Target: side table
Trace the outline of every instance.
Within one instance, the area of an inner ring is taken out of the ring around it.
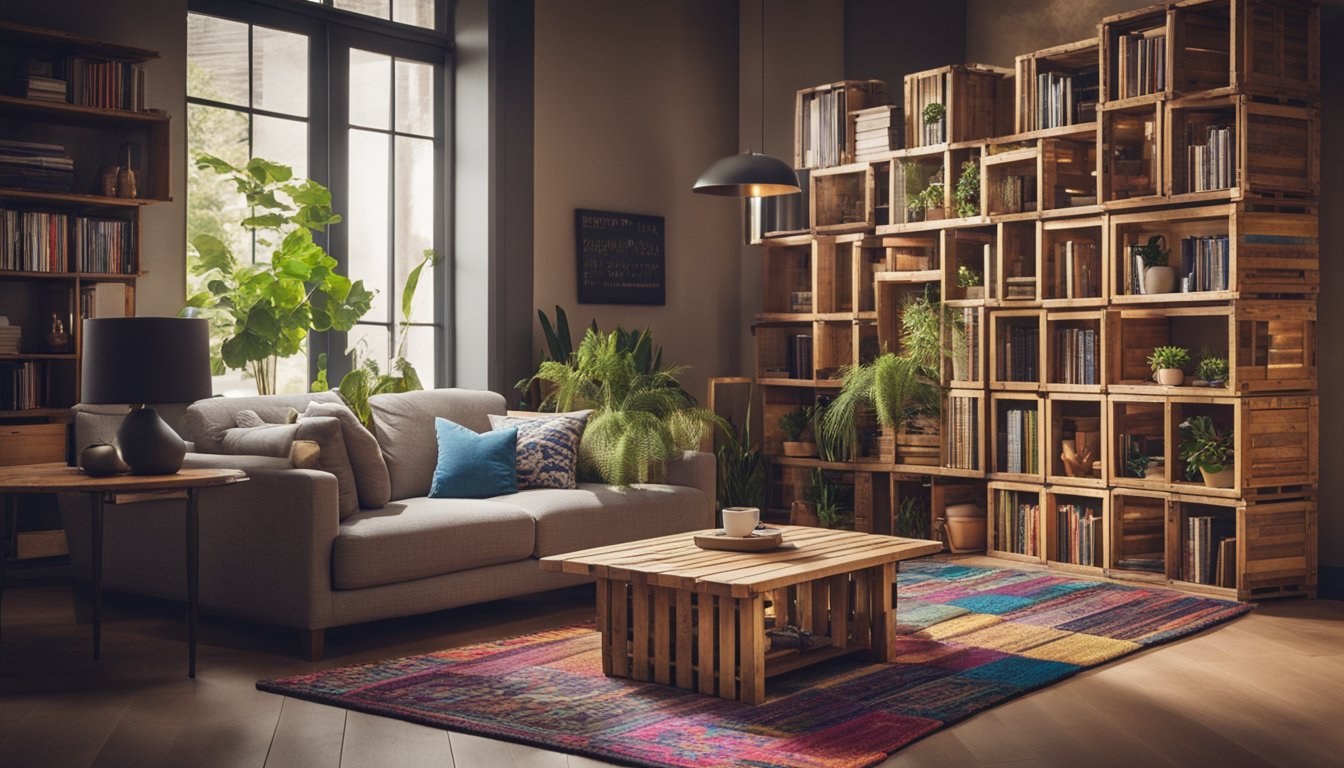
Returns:
[[[58,463],[6,467],[0,475],[0,495],[71,493],[85,493],[91,500],[91,560],[93,644],[93,659],[100,659],[102,599],[103,521],[105,501],[117,494],[132,493],[187,493],[185,506],[188,603],[188,675],[193,679],[196,675],[196,643],[198,606],[199,552],[198,519],[196,491],[201,488],[228,485],[248,480],[244,471],[224,469],[184,469],[173,475],[122,475],[94,477],[83,474],[79,469]],[[4,516],[0,516],[0,543],[6,551],[0,553],[0,600],[3,596],[10,532],[4,530]]]

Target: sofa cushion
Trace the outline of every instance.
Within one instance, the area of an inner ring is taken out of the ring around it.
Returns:
[[[590,411],[585,411],[576,415],[562,414],[551,416],[490,416],[490,422],[494,431],[512,427],[517,428],[516,474],[518,488],[545,488],[574,489],[577,484],[577,463],[580,443]]]
[[[704,496],[699,490],[685,487],[662,485],[636,485],[622,491],[600,484],[581,483],[575,490],[548,489],[526,490],[496,500],[523,509],[536,520],[536,545],[531,555],[542,557],[590,548],[704,528]]]
[[[336,589],[356,589],[408,581],[530,558],[535,546],[533,516],[503,501],[414,498],[387,504],[383,509],[362,511],[343,520],[333,545],[332,560],[333,583]]]
[[[432,498],[483,498],[516,492],[518,487],[516,465],[516,448],[518,432],[516,428],[478,433],[443,418],[435,418],[438,456],[429,494]]]
[[[340,402],[339,395],[331,391],[293,395],[275,395],[248,397],[215,397],[197,401],[188,407],[183,419],[183,438],[194,443],[196,452],[207,453],[223,453],[220,441],[225,430],[239,426],[236,420],[237,411],[254,410],[261,420],[268,423],[286,423],[290,409],[304,409],[309,402]]]
[[[319,446],[316,468],[337,477],[339,493],[339,514],[343,518],[358,511],[359,507],[355,478],[347,453],[340,421],[333,417],[311,417],[294,424],[267,424],[257,427],[237,427],[225,430],[220,441],[220,453],[236,455],[250,455],[283,458],[291,456],[293,442],[309,441]]]
[[[382,508],[390,499],[390,482],[386,464],[377,441],[352,410],[343,403],[311,402],[300,419],[317,416],[337,418],[340,422],[346,450],[353,473],[360,506],[367,509]]]
[[[437,461],[437,444],[434,421],[435,417],[442,417],[477,432],[490,431],[489,415],[505,413],[505,399],[497,393],[462,389],[439,389],[376,395],[368,399],[372,415],[372,430],[382,450],[388,469],[393,500],[427,496]]]

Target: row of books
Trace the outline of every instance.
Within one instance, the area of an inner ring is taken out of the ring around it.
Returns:
[[[798,108],[797,127],[802,164],[805,168],[826,168],[846,163],[853,148],[849,146],[849,113],[886,100],[886,83],[874,82],[864,84],[854,91],[857,103],[850,103],[850,88],[832,88],[803,94]]]
[[[976,398],[951,396],[947,399],[948,449],[948,467],[956,469],[979,470],[980,433],[979,414],[979,405]]]
[[[1096,119],[1096,111],[1099,98],[1099,79],[1095,68],[1073,74],[1051,72],[1038,74],[1036,78],[1034,114],[1030,115],[1026,130],[1052,128],[1091,122]]]
[[[33,361],[0,361],[0,410],[30,410],[42,407],[41,366]]]
[[[82,272],[99,273],[133,274],[136,268],[133,248],[134,223],[126,220],[100,219],[49,212],[0,209],[0,270],[40,272],[65,272],[71,270],[72,256]]]
[[[1234,158],[1235,146],[1234,129],[1230,126],[1207,126],[1204,130],[1203,143],[1196,143],[1199,128],[1189,125],[1187,137],[1187,174],[1189,191],[1197,192],[1230,188],[1236,186],[1236,163]]]
[[[46,59],[28,58],[20,62],[15,74],[18,95],[35,100],[62,102],[85,106],[144,112],[146,83],[143,64],[92,58],[72,57],[62,59]]]
[[[1230,244],[1229,237],[1225,235],[1186,237],[1181,242],[1182,260],[1188,271],[1182,278],[1181,287],[1182,292],[1219,291],[1228,290],[1228,275],[1230,267]]]
[[[1004,427],[1000,434],[1000,454],[1003,459],[1003,472],[1034,474],[1041,472],[1039,447],[1040,439],[1038,409],[1010,409],[1006,410]]]
[[[1054,288],[1054,297],[1071,299],[1076,298],[1095,298],[1100,296],[1100,259],[1096,243],[1090,240],[1070,240],[1054,244],[1054,273],[1052,277]]]
[[[1236,550],[1235,523],[1233,519],[1210,516],[1191,516],[1187,520],[1183,579],[1187,581],[1220,587],[1236,588]]]
[[[901,107],[892,105],[887,105],[852,112],[851,116],[854,122],[854,158],[857,162],[901,148],[903,143],[903,128],[901,120]]]
[[[1017,213],[1035,210],[1037,205],[1037,191],[1036,176],[1030,175],[1006,174],[998,179],[994,189],[997,203],[991,212],[1000,214]]]
[[[809,334],[798,334],[788,337],[787,356],[788,378],[797,379],[812,379],[814,375],[813,346],[813,337]]]
[[[916,78],[908,91],[908,101],[912,100],[912,113],[908,118],[917,126],[918,146],[929,146],[947,142],[947,118],[928,123],[924,117],[925,108],[932,104],[947,105],[950,91],[951,73],[944,73]]]
[[[1000,488],[997,492],[994,526],[993,548],[998,551],[1027,555],[1035,555],[1040,552],[1039,503],[1023,501],[1018,492]],[[1035,499],[1037,495],[1033,493],[1028,498]]]
[[[1039,380],[1038,363],[1040,345],[1039,328],[1020,325],[1007,325],[1002,349],[1002,361],[999,373],[1003,381],[1032,382]]]
[[[1118,90],[1120,99],[1161,92],[1166,89],[1166,59],[1167,41],[1164,29],[1158,29],[1121,35],[1118,42]]]
[[[4,139],[0,139],[0,187],[4,187],[46,192],[67,192],[73,187],[74,162],[62,145]]]
[[[1050,382],[1063,384],[1096,385],[1101,383],[1098,371],[1097,348],[1098,331],[1090,328],[1056,328],[1052,335],[1054,369],[1051,373]]]
[[[1062,503],[1056,507],[1056,550],[1053,557],[1056,562],[1098,567],[1103,565],[1103,551],[1104,523],[1100,510],[1086,505]]]

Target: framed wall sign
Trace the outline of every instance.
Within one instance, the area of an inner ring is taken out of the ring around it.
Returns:
[[[665,305],[665,219],[659,216],[581,209],[575,210],[578,298],[579,304],[614,304]]]

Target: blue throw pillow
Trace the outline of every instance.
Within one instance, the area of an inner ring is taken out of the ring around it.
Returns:
[[[435,424],[438,448],[438,459],[429,494],[430,498],[485,498],[517,492],[516,455],[517,428],[486,432],[480,434],[446,419],[436,417]]]

